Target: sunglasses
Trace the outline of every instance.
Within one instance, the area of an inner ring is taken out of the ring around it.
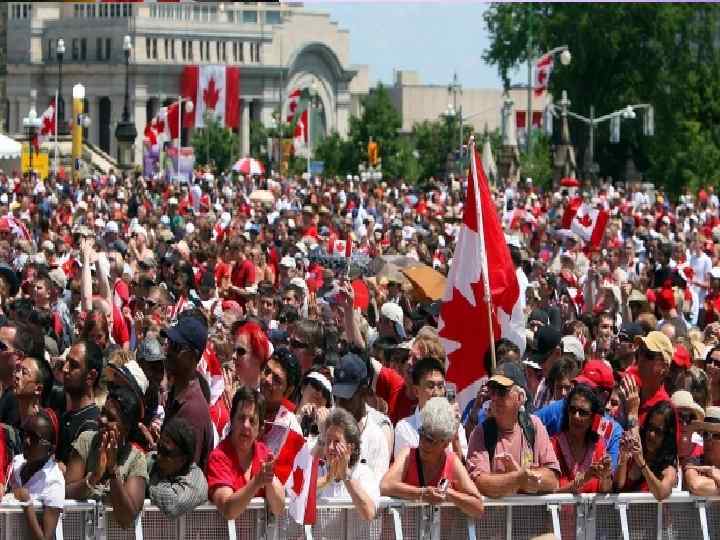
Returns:
[[[578,415],[582,418],[588,418],[592,413],[593,411],[570,405],[568,408],[568,413],[571,417]]]
[[[488,384],[488,390],[492,393],[500,397],[504,397],[507,396],[510,390],[510,387],[506,387],[498,384]]]
[[[310,346],[309,345],[294,338],[290,340],[290,347],[296,349],[306,349]]]
[[[241,347],[236,347],[235,350],[235,354],[238,356],[244,356],[247,352],[247,350],[245,348]]]
[[[692,413],[686,412],[682,412],[678,413],[678,421],[683,425],[688,425],[692,423],[694,419],[694,415]]]
[[[421,428],[418,432],[419,434],[420,439],[431,445],[434,445],[443,441],[440,439],[438,439],[434,437]]]
[[[704,441],[708,442],[711,441],[720,441],[720,433],[712,432],[703,432],[702,436]]]

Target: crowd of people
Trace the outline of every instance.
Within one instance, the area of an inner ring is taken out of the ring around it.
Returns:
[[[585,202],[610,214],[600,245],[593,248],[559,225],[572,193],[539,189],[529,182],[492,189],[520,286],[526,319],[526,348],[503,338],[482,358],[487,374],[473,400],[461,409],[448,375],[448,358],[438,331],[441,302],[423,297],[398,272],[373,272],[365,263],[399,255],[447,275],[463,216],[464,181],[452,177],[421,190],[400,181],[361,181],[358,177],[334,178],[226,176],[198,170],[189,185],[110,172],[75,182],[0,174],[0,481],[6,501],[35,502],[45,507],[40,522],[31,505],[26,506],[27,521],[36,538],[51,537],[66,499],[101,500],[112,506],[118,524],[132,527],[147,498],[173,519],[210,500],[227,520],[239,517],[254,497],[264,497],[273,514],[283,513],[289,496],[300,493],[294,472],[295,456],[308,447],[318,461],[317,496],[350,499],[361,518],[373,520],[381,495],[434,504],[449,501],[471,517],[483,514],[483,498],[517,494],[649,491],[660,501],[679,489],[702,495],[720,495],[720,204],[712,188],[682,195],[676,204],[641,185],[586,187]]]

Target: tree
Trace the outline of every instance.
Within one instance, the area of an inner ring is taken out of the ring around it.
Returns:
[[[520,170],[523,178],[529,177],[533,179],[534,184],[548,188],[552,186],[552,167],[550,147],[550,141],[547,136],[536,131],[533,135],[532,147],[530,155],[523,153],[520,154]]]
[[[383,161],[383,172],[390,176],[398,176],[397,161],[389,158],[397,154],[400,135],[401,121],[400,115],[393,105],[387,89],[379,82],[377,87],[371,90],[370,94],[362,99],[362,113],[360,117],[350,117],[349,137],[350,143],[348,161],[356,171],[359,163],[368,161],[367,146],[371,136],[378,144],[380,157]]]
[[[636,121],[623,121],[621,143],[614,146],[608,142],[608,125],[603,125],[596,133],[596,157],[603,173],[620,178],[628,154],[632,155],[641,170],[646,170],[651,178],[675,190],[680,188],[686,164],[668,149],[681,149],[681,142],[694,137],[690,122],[698,122],[703,132],[720,123],[720,81],[716,75],[720,69],[720,44],[717,39],[720,25],[720,10],[709,4],[548,4],[534,3],[530,4],[494,4],[486,12],[485,19],[490,35],[490,46],[484,53],[485,60],[497,66],[507,88],[509,84],[509,72],[527,60],[528,34],[534,56],[560,44],[567,44],[573,54],[570,66],[559,66],[553,71],[549,89],[556,98],[565,88],[572,103],[571,109],[588,117],[591,104],[599,116],[631,104],[649,103],[655,106],[656,137],[642,136],[640,114]],[[572,135],[581,164],[588,138],[587,127],[571,122]]]
[[[209,162],[214,165],[218,171],[227,171],[232,165],[234,159],[238,157],[239,149],[239,137],[235,134],[231,130],[220,125],[218,121],[214,119],[207,119],[205,128],[199,129],[194,129],[192,132],[190,143],[194,150],[196,162],[201,165],[205,165]]]
[[[324,162],[325,175],[329,176],[344,175],[357,172],[357,164],[353,162],[351,143],[343,139],[337,132],[333,132],[319,141],[314,150],[314,155],[315,159]]]

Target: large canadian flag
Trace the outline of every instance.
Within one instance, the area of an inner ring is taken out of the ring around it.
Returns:
[[[296,155],[307,155],[308,149],[308,111],[304,110],[298,117],[295,125],[293,142],[294,150]]]
[[[286,118],[287,123],[292,123],[294,120],[297,113],[301,98],[302,93],[300,89],[294,89],[288,96],[288,110]]]
[[[484,359],[491,343],[490,320],[495,341],[506,338],[516,343],[523,354],[525,347],[524,316],[520,299],[520,287],[496,208],[489,191],[487,179],[481,165],[481,159],[473,145],[471,164],[463,221],[459,233],[453,261],[449,273],[440,316],[439,333],[449,359],[447,380],[456,384],[458,392],[457,398],[461,409],[474,397],[486,373]],[[484,279],[488,284],[491,301],[490,306],[485,299]],[[490,318],[487,313],[491,305]]]
[[[554,66],[553,55],[547,54],[538,59],[535,65],[535,79],[534,92],[536,96],[540,96],[547,90],[549,81]]]
[[[181,89],[182,96],[191,99],[194,105],[194,114],[189,127],[204,127],[206,114],[212,114],[222,126],[237,129],[239,117],[239,68],[220,65],[203,65],[201,66],[186,66],[183,71]]]
[[[307,442],[297,454],[293,463],[292,472],[285,483],[286,493],[288,497],[288,513],[296,523],[308,525],[315,524],[316,518],[317,479],[319,460],[318,456],[314,455],[313,449]]]

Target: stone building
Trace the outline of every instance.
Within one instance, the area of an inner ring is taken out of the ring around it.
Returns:
[[[82,83],[86,88],[85,109],[92,121],[87,133],[87,140],[116,158],[117,148],[114,132],[123,110],[125,86],[123,39],[128,34],[133,44],[129,70],[130,111],[141,139],[146,122],[162,107],[174,101],[179,93],[183,66],[195,64],[224,64],[240,67],[240,135],[242,156],[249,152],[249,125],[254,119],[270,126],[277,111],[286,118],[288,108],[287,97],[293,90],[317,85],[321,105],[313,114],[313,139],[327,131],[347,132],[349,116],[359,113],[359,99],[368,92],[367,67],[349,65],[349,33],[330,20],[328,14],[308,9],[297,3],[185,2],[173,3],[112,3],[12,2],[7,4],[7,94],[3,109],[7,130],[11,135],[22,136],[22,120],[29,110],[31,87],[38,91],[37,111],[40,115],[57,91],[59,74],[56,53],[57,39],[62,38],[65,44],[62,79],[66,121],[70,115],[73,84]],[[139,139],[135,145],[136,162],[141,162],[142,143]]]

